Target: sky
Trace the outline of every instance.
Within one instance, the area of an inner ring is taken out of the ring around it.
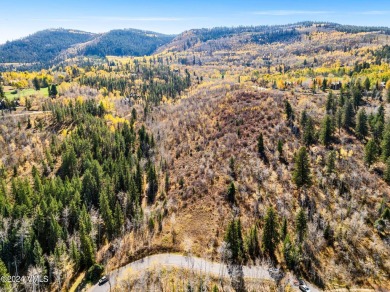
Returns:
[[[199,0],[195,1],[187,0],[140,0],[136,1],[126,0],[49,0],[6,0],[1,2],[0,19],[0,44],[26,36],[40,30],[51,28],[67,28],[99,33],[114,29],[131,28],[145,29],[168,34],[177,34],[192,28],[206,28],[220,26],[261,25],[285,24],[308,20],[315,21],[326,21],[344,24],[375,26],[390,26],[390,1],[333,0],[319,1],[314,0],[294,1],[275,0],[271,1],[235,0]]]

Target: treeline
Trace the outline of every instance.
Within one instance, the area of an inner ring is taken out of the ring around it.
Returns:
[[[389,63],[390,59],[390,47],[389,45],[385,45],[380,49],[376,50],[373,54],[375,58],[375,63],[379,65],[383,61],[387,63]]]
[[[31,177],[20,176],[16,167],[11,182],[11,189],[7,188],[4,175],[0,179],[0,229],[2,234],[0,248],[0,268],[3,262],[9,274],[27,274],[31,269],[43,276],[48,276],[50,282],[56,281],[61,284],[69,267],[73,267],[74,272],[89,269],[87,277],[103,269],[96,262],[95,251],[103,244],[127,231],[139,228],[143,219],[141,203],[145,194],[149,203],[153,203],[158,191],[158,179],[156,170],[152,159],[153,155],[154,139],[142,125],[137,131],[133,126],[136,116],[134,112],[131,122],[117,125],[113,131],[101,117],[106,113],[104,107],[91,100],[83,102],[72,102],[67,106],[52,102],[44,106],[51,110],[56,121],[55,126],[72,125],[72,131],[63,142],[54,136],[45,152],[45,158],[40,166],[34,166]]]
[[[300,34],[297,30],[293,29],[287,29],[285,30],[281,29],[283,30],[278,30],[274,31],[266,32],[262,34],[254,34],[252,37],[252,41],[258,44],[264,44],[278,42],[285,42],[293,40],[298,40],[300,35]]]
[[[111,76],[109,77],[96,75],[94,76],[88,76],[84,75],[79,78],[79,84],[86,85],[98,89],[106,88],[108,92],[119,91],[124,96],[128,96],[131,94],[156,104],[160,102],[164,96],[168,98],[175,98],[191,85],[190,73],[185,69],[185,77],[183,77],[178,73],[171,71],[169,67],[163,66],[149,67],[136,65],[136,73],[134,73],[128,77],[116,76]],[[136,86],[136,80],[142,80],[142,85]],[[154,78],[159,78],[159,81],[154,81]]]

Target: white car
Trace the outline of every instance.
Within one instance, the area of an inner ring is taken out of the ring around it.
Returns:
[[[109,281],[107,280],[109,280],[107,276],[103,276],[98,282],[99,287],[100,286],[107,282]]]
[[[308,287],[304,284],[303,285],[299,285],[299,289],[304,292],[310,292],[310,288]]]

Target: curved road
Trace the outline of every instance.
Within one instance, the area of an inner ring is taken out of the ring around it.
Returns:
[[[133,271],[142,271],[154,266],[165,267],[171,267],[187,269],[197,272],[208,274],[210,274],[221,277],[229,277],[226,265],[221,263],[213,262],[201,258],[176,254],[166,253],[168,254],[160,254],[152,255],[126,265],[109,273],[109,277],[110,281],[100,286],[97,284],[92,287],[87,291],[92,292],[103,292],[110,291],[110,285],[113,289],[118,281],[126,275],[126,271],[130,269]],[[268,267],[264,266],[243,266],[244,278],[252,278],[270,280],[272,279],[268,271]],[[310,284],[311,291],[319,291]]]

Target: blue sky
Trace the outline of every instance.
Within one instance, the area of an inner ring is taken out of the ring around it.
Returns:
[[[133,1],[125,0],[108,0],[104,1],[96,0],[39,0],[35,1],[27,0],[6,0],[1,4],[0,21],[0,43],[22,37],[43,29],[60,27],[78,29],[93,32],[103,32],[118,28],[137,28],[172,34],[176,34],[188,29],[205,27],[274,24],[284,24],[307,20],[328,21],[346,24],[382,26],[390,26],[390,1],[333,0],[319,1],[288,1],[278,0],[274,1],[232,0],[199,0],[195,1],[177,0],[168,1],[144,0]]]

